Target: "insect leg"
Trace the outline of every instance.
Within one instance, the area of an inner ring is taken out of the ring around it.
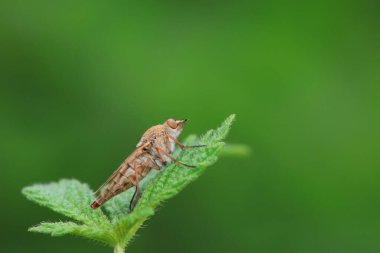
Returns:
[[[135,208],[137,204],[139,199],[140,199],[142,194],[139,186],[139,179],[137,173],[136,174],[136,179],[135,186],[136,188],[134,193],[130,202],[130,207],[129,205],[130,212],[132,212],[134,208]]]
[[[173,140],[181,149],[191,148],[206,147],[206,145],[199,145],[187,146],[183,144],[178,140],[174,137],[169,134],[167,134],[167,136],[168,138]]]
[[[140,189],[138,185],[136,185],[136,189],[130,202],[130,204],[129,208],[130,212],[132,212],[136,206],[138,202],[138,201],[141,197],[142,194],[141,193]]]
[[[160,152],[164,154],[164,155],[168,157],[175,162],[175,163],[180,164],[187,167],[192,168],[196,168],[196,166],[186,164],[180,161],[179,161],[164,150],[160,147],[156,147],[156,149],[160,155]]]
[[[161,170],[162,165],[161,163],[161,167],[154,158],[150,158],[152,169]],[[159,158],[162,160],[162,157]]]
[[[159,150],[159,149],[156,148],[158,156],[160,160],[164,167],[167,163],[166,159],[162,156],[162,155]]]

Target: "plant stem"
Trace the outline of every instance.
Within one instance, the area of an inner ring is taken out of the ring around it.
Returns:
[[[114,253],[124,253],[125,252],[124,247],[123,247],[120,245],[116,245],[114,249]]]

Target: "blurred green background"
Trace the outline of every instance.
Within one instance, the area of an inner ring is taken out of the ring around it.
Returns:
[[[20,192],[22,187],[37,182],[47,182],[65,178],[76,178],[97,188],[132,150],[143,132],[149,127],[171,117],[190,118],[182,137],[193,133],[200,134],[216,126],[231,113],[237,113],[237,119],[228,138],[228,142],[248,144],[252,150],[251,156],[246,158],[224,157],[174,199],[167,202],[139,233],[126,252],[297,252],[319,253],[380,252],[380,183],[380,131],[379,107],[380,61],[379,3],[375,1],[282,2],[278,1],[37,1],[3,0],[0,4],[0,133],[1,203],[0,214],[1,252],[113,252],[103,245],[72,237],[55,238],[27,232],[27,228],[43,220],[53,221],[64,218],[25,199]]]

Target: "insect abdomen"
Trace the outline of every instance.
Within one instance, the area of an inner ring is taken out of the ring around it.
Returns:
[[[91,208],[95,209],[101,206],[102,205],[98,203],[96,199],[91,205]]]
[[[122,185],[118,184],[115,182],[114,182],[106,188],[95,200],[91,205],[91,208],[95,209],[102,206],[103,204],[114,196],[132,187],[133,186],[132,182],[126,182]]]

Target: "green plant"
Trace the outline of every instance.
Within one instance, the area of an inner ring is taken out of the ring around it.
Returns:
[[[89,186],[74,179],[63,179],[55,183],[33,185],[23,188],[22,193],[30,200],[49,208],[74,220],[66,222],[44,222],[29,229],[29,231],[49,234],[53,236],[74,235],[81,236],[102,242],[113,247],[117,253],[123,252],[130,240],[146,219],[153,214],[155,209],[161,202],[174,196],[188,184],[200,176],[206,168],[215,162],[224,145],[222,141],[227,135],[235,116],[231,115],[215,130],[210,130],[200,138],[193,136],[188,137],[185,142],[187,145],[198,143],[206,144],[206,148],[191,149],[177,152],[177,156],[182,161],[197,165],[197,169],[189,169],[173,164],[168,165],[163,172],[152,171],[142,182],[143,195],[133,212],[127,214],[129,202],[134,189],[129,190],[113,198],[104,205],[105,214],[101,209],[92,210],[89,206],[94,197],[94,193]],[[246,153],[245,146],[231,146],[227,153]]]

